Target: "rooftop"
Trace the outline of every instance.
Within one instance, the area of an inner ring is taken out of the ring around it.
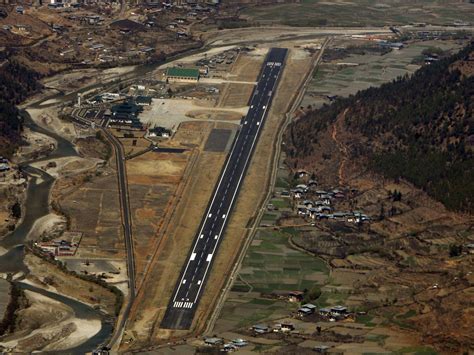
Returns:
[[[168,68],[166,74],[169,77],[189,77],[198,79],[199,77],[199,71],[198,69],[188,68],[180,68],[174,67],[172,68]]]

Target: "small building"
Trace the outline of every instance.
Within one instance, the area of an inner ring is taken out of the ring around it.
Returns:
[[[346,315],[348,312],[347,307],[338,305],[339,306],[335,306],[331,307],[331,314],[337,316]]]
[[[135,98],[135,103],[140,106],[146,106],[151,105],[152,101],[152,99],[150,96],[146,96],[140,95]]]
[[[223,344],[223,339],[215,337],[204,338],[206,339],[204,341],[206,345],[213,346],[218,346],[222,344]]]
[[[232,344],[237,347],[243,347],[248,345],[248,342],[246,340],[240,338],[232,340]]]
[[[346,213],[342,212],[337,212],[333,213],[333,218],[339,220],[344,220],[346,216]]]
[[[318,353],[327,353],[330,348],[329,346],[325,345],[318,345],[314,347],[313,350],[314,351]]]
[[[170,137],[172,131],[163,127],[157,126],[159,127],[156,127],[149,129],[149,136],[152,137],[162,137],[166,138]]]
[[[303,316],[308,316],[314,313],[314,311],[310,309],[305,307],[302,307],[298,309],[298,315]]]
[[[0,163],[0,172],[1,172],[9,171],[10,169],[10,165],[9,167],[8,163]]]
[[[237,350],[237,346],[231,343],[228,343],[224,344],[222,351],[223,350],[225,352],[232,352],[236,350]]]
[[[281,323],[281,331],[283,332],[287,332],[295,330],[295,325],[293,323],[285,322],[283,323]]]
[[[313,311],[313,312],[318,308],[313,304],[308,303],[303,305],[302,304],[302,308],[307,308]]]
[[[305,192],[309,191],[308,190],[308,186],[304,184],[300,184],[296,186],[296,189],[300,189],[304,191]]]
[[[269,327],[265,325],[259,324],[252,326],[252,329],[255,333],[260,334],[268,333],[269,331]]]
[[[313,201],[308,200],[304,200],[303,202],[303,206],[304,205],[308,208],[314,207],[313,206]]]
[[[291,302],[300,302],[303,300],[304,296],[304,292],[300,291],[290,291],[288,294],[288,300]]]
[[[200,78],[200,74],[198,69],[190,68],[180,68],[175,67],[171,68],[168,68],[166,72],[166,78],[167,82],[189,82],[193,83],[198,82],[199,78]]]
[[[297,209],[299,215],[303,215],[303,216],[307,215],[308,212],[308,208],[304,205],[299,205],[298,204]]]
[[[331,314],[331,309],[329,308],[322,308],[319,310],[319,314],[322,316],[330,316]]]

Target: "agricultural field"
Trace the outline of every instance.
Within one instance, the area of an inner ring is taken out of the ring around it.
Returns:
[[[394,3],[388,0],[379,1],[369,0],[346,1],[302,0],[298,7],[293,4],[285,4],[269,6],[249,7],[240,12],[242,16],[250,21],[265,24],[280,24],[294,26],[340,26],[344,27],[355,26],[375,26],[398,25],[424,22],[422,23],[446,25],[458,20],[465,21],[472,21],[472,5],[467,2],[431,0],[417,1],[416,6],[412,1],[405,0]]]
[[[237,279],[224,306],[221,316],[216,325],[216,331],[237,329],[261,322],[288,316],[288,313],[296,309],[297,305],[283,300],[263,298],[261,294],[282,293],[289,291],[294,291],[310,289],[315,285],[322,285],[327,281],[329,271],[327,266],[323,260],[312,256],[293,248],[289,242],[289,238],[296,230],[286,229],[278,231],[265,229],[261,229],[257,233],[246,255]]]
[[[462,44],[456,41],[426,41],[409,43],[403,50],[395,50],[383,55],[368,51],[364,54],[351,54],[347,57],[335,60],[325,60],[313,74],[313,79],[309,86],[302,104],[304,106],[311,105],[318,107],[324,103],[328,103],[327,95],[348,96],[358,91],[377,86],[401,76],[414,73],[420,66],[412,63],[420,57],[423,50],[436,47],[449,52],[454,52],[462,47]],[[336,40],[332,43],[331,48],[347,48],[349,52],[354,48],[366,46],[368,41],[350,40]]]

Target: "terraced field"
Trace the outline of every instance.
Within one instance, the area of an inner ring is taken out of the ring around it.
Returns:
[[[234,284],[215,329],[219,331],[226,331],[236,329],[270,319],[275,319],[287,316],[290,311],[297,308],[296,304],[292,305],[285,301],[274,299],[265,299],[260,295],[276,292],[310,289],[315,285],[321,285],[325,283],[328,277],[329,270],[322,260],[292,248],[288,240],[290,233],[296,232],[289,228],[281,231],[269,230],[260,230],[255,237],[247,253],[237,280]]]

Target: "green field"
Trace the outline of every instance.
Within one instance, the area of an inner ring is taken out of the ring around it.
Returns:
[[[279,208],[279,209],[286,208],[290,208],[291,206],[290,199],[288,198],[282,198],[280,199],[272,199],[270,202],[273,206]]]
[[[373,0],[340,1],[308,0],[302,0],[300,4],[287,4],[267,6],[251,7],[243,10],[242,15],[254,21],[266,24],[275,23],[293,26],[373,26],[400,25],[421,22],[440,25],[451,24],[456,20],[471,21],[473,14],[472,6],[468,2],[432,0],[420,0],[415,4],[411,1],[403,0],[396,3],[388,0],[377,1]]]
[[[370,53],[363,55],[359,54],[350,56],[330,63],[323,63],[319,67],[313,74],[313,79],[308,88],[307,92],[303,101],[302,106],[312,105],[318,107],[327,101],[326,95],[336,95],[345,97],[370,87],[377,87],[400,76],[413,73],[419,66],[411,64],[415,58],[419,57],[424,49],[435,46],[447,51],[451,50],[455,51],[461,47],[456,41],[427,41],[423,42],[411,43],[405,48],[401,50],[395,50],[384,55]],[[355,43],[350,41],[345,42],[341,41],[336,45],[349,45]],[[355,66],[345,66],[337,65],[337,63],[351,63]]]
[[[276,231],[269,231],[265,230],[259,232],[255,239],[254,244],[249,250],[245,258],[240,274],[245,281],[252,285],[254,291],[269,293],[274,291],[291,290],[301,290],[310,288],[314,285],[314,281],[315,274],[328,275],[328,269],[326,265],[322,260],[300,252],[291,248],[288,242],[288,237],[283,233]]]
[[[221,315],[215,328],[219,330],[234,330],[271,319],[285,317],[299,306],[283,300],[261,298],[261,293],[271,293],[275,291],[285,291],[310,289],[316,284],[323,284],[327,279],[329,271],[325,263],[320,259],[301,252],[292,248],[288,241],[289,234],[298,233],[295,229],[288,229],[284,231],[264,230],[258,231],[244,259],[238,280],[234,283],[231,293],[225,304]]]

